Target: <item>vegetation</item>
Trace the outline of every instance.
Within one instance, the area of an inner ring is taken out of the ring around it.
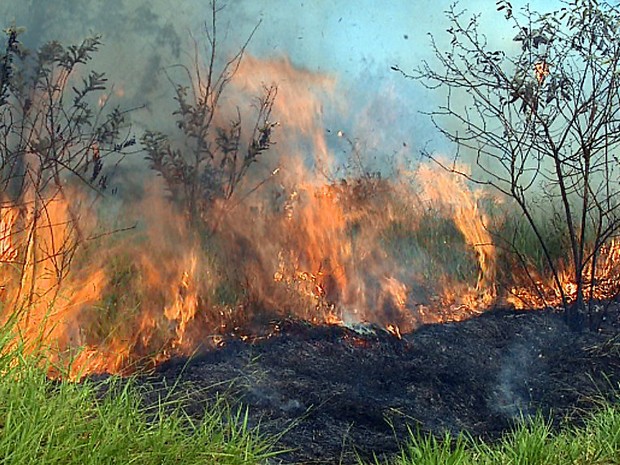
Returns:
[[[589,417],[584,426],[567,428],[559,432],[555,432],[549,423],[539,416],[529,421],[525,422],[496,442],[487,442],[461,436],[454,437],[447,433],[442,439],[412,431],[410,439],[398,457],[388,462],[392,465],[464,465],[475,464],[574,465],[578,464],[589,465],[599,464],[603,465],[620,463],[620,410],[616,404],[603,408]],[[375,464],[386,463],[376,459]]]
[[[459,147],[453,164],[431,157],[447,169],[458,173],[477,183],[493,188],[509,197],[537,239],[564,306],[567,320],[573,328],[580,329],[586,320],[594,330],[601,320],[600,306],[590,305],[597,288],[597,269],[604,249],[620,230],[620,191],[617,184],[618,166],[616,152],[620,144],[620,88],[618,78],[620,59],[620,45],[616,39],[620,21],[620,11],[607,3],[594,0],[573,0],[557,11],[542,15],[525,7],[521,13],[515,12],[510,2],[501,0],[496,3],[506,22],[505,27],[515,30],[514,43],[499,47],[489,41],[483,30],[479,15],[469,17],[454,4],[447,12],[450,44],[447,48],[432,39],[436,61],[425,63],[412,74],[402,74],[419,80],[427,87],[444,91],[445,103],[429,114],[438,130]],[[561,273],[551,251],[552,246],[539,221],[541,217],[551,219],[555,235],[567,251],[575,293],[566,292],[561,283]],[[464,157],[474,159],[478,170],[471,174],[455,162]],[[518,255],[519,238],[515,236],[503,238]]]
[[[66,47],[56,42],[46,43],[35,52],[26,49],[20,41],[20,28],[11,27],[6,30],[6,41],[0,56],[0,207],[2,231],[0,253],[0,272],[4,279],[20,283],[11,300],[16,309],[23,304],[29,308],[45,293],[50,301],[55,299],[62,284],[69,273],[75,254],[89,238],[79,213],[85,200],[96,200],[107,187],[111,170],[106,167],[109,159],[121,157],[136,142],[129,135],[124,112],[116,108],[106,113],[106,79],[104,74],[84,69],[101,44],[100,37],[95,35],[86,39],[79,44]],[[60,213],[57,207],[61,202],[68,209]],[[76,186],[87,192],[81,196],[75,190]],[[40,288],[40,281],[45,281],[45,289]]]
[[[181,400],[164,396],[156,406],[144,407],[140,390],[133,381],[110,378],[103,382],[87,381],[81,384],[49,380],[38,362],[15,349],[7,351],[5,346],[0,365],[3,375],[0,385],[0,455],[7,464],[105,464],[109,463],[164,464],[262,464],[275,456],[272,440],[261,436],[255,429],[249,429],[244,409],[231,409],[223,400],[207,406],[202,421],[191,420],[183,413]],[[410,439],[399,455],[388,461],[376,459],[373,464],[409,465],[480,464],[584,464],[620,464],[620,411],[617,405],[608,405],[592,415],[583,426],[567,428],[558,433],[540,417],[524,424],[497,442],[488,442],[447,435],[440,439],[412,431]]]
[[[5,326],[0,333],[0,369],[3,375],[0,381],[0,455],[6,464],[105,464],[109,463],[164,464],[263,464],[277,459],[273,439],[264,437],[255,429],[248,427],[246,410],[232,408],[220,399],[207,406],[202,420],[196,421],[183,412],[183,399],[166,392],[155,405],[145,406],[143,390],[132,379],[108,378],[104,381],[86,380],[79,384],[63,380],[53,381],[48,378],[46,366],[41,358],[25,354],[20,346],[16,346],[9,330]],[[540,416],[526,422],[496,442],[484,442],[463,436],[438,438],[414,431],[400,454],[388,461],[377,459],[372,464],[409,465],[480,464],[612,464],[620,462],[620,410],[617,404],[605,404],[579,427],[567,427],[558,433]]]
[[[210,3],[210,21],[205,30],[208,45],[201,55],[196,49],[193,68],[180,67],[185,71],[187,82],[175,85],[177,109],[173,114],[177,117],[176,125],[181,134],[181,146],[176,148],[171,141],[172,137],[161,132],[147,131],[142,138],[151,168],[162,176],[175,202],[179,204],[194,224],[199,224],[201,218],[205,218],[217,200],[229,200],[250,168],[271,145],[271,133],[275,124],[269,120],[277,90],[275,84],[264,88],[264,94],[255,100],[256,116],[249,134],[245,134],[240,109],[227,125],[223,123],[224,111],[220,104],[220,100],[241,64],[246,48],[259,24],[254,29],[244,44],[234,56],[220,65],[219,46],[217,27],[217,14],[220,8],[216,0]],[[199,60],[198,56],[207,57],[204,65]]]
[[[100,382],[87,380],[82,383],[49,380],[44,359],[25,354],[22,347],[15,345],[9,326],[0,329],[0,456],[4,464],[57,464],[70,465],[122,463],[149,464],[257,464],[274,455],[271,451],[272,444],[247,425],[247,411],[232,408],[221,400],[207,406],[202,421],[191,420],[182,410],[182,399],[171,400],[170,392],[161,395],[157,404],[148,407],[144,405],[142,391],[132,379],[109,378]]]

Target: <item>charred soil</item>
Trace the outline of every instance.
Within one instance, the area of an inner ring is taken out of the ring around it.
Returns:
[[[249,408],[250,421],[266,435],[281,435],[277,447],[292,450],[278,457],[282,463],[354,463],[357,455],[364,458],[395,454],[408,435],[407,427],[439,434],[466,432],[474,436],[492,440],[511,428],[521,418],[540,412],[559,426],[566,421],[575,422],[601,398],[612,394],[620,381],[620,314],[618,306],[613,306],[600,332],[573,333],[569,331],[560,315],[552,311],[493,310],[465,321],[424,326],[400,338],[376,328],[362,327],[356,330],[337,326],[316,326],[294,321],[279,322],[273,335],[251,341],[228,340],[222,347],[188,359],[177,359],[166,362],[142,382],[153,388],[147,399],[159,390],[176,384],[177,395],[188,395],[187,412],[200,418],[205,404],[222,395]]]

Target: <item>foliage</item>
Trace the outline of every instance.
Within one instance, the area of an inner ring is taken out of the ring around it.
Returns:
[[[106,91],[107,81],[104,74],[83,70],[102,43],[98,35],[87,38],[77,45],[64,46],[54,41],[46,43],[35,51],[27,50],[20,40],[21,28],[11,27],[5,30],[5,38],[0,55],[0,184],[2,215],[2,255],[0,261],[20,270],[19,276],[10,278],[20,282],[16,302],[22,297],[27,298],[27,306],[31,306],[43,268],[49,265],[57,285],[64,279],[77,249],[85,239],[78,220],[79,201],[72,197],[73,186],[87,187],[97,196],[101,195],[108,185],[109,170],[105,169],[106,160],[115,153],[117,162],[136,141],[129,137],[125,113],[116,108],[104,114],[109,95]],[[68,218],[54,225],[52,209],[59,202],[68,207]]]
[[[569,465],[578,464],[608,464],[617,463],[620,459],[620,412],[617,406],[607,405],[589,416],[582,427],[568,427],[560,431],[555,431],[551,424],[539,415],[529,419],[524,419],[515,429],[496,441],[484,441],[461,435],[455,437],[448,433],[439,438],[416,431],[411,431],[410,438],[398,457],[386,463],[397,465],[433,465],[450,464],[454,465],[485,464]],[[375,464],[383,463],[376,459]]]
[[[182,409],[183,397],[172,399],[170,394],[163,395],[156,392],[145,392],[133,379],[123,380],[113,376],[102,381],[86,380],[79,384],[63,380],[55,381],[48,378],[43,359],[25,355],[22,347],[12,345],[11,325],[0,328],[0,419],[0,456],[4,464],[107,464],[112,463],[157,464],[252,464],[263,463],[274,454],[271,450],[272,444],[248,426],[247,410],[232,408],[219,399],[206,407],[202,420],[191,420]],[[146,394],[157,400],[149,408],[143,404]]]
[[[220,99],[237,71],[249,42],[254,34],[255,28],[239,51],[222,66],[218,67],[219,54],[216,17],[219,10],[216,1],[211,1],[211,22],[206,31],[208,46],[205,52],[207,73],[200,73],[201,65],[196,57],[192,70],[183,66],[191,85],[175,84],[177,110],[173,113],[177,118],[177,127],[181,133],[181,147],[176,147],[171,141],[172,137],[161,132],[147,131],[142,139],[151,168],[162,176],[174,200],[180,204],[193,223],[208,211],[216,199],[230,199],[249,169],[272,144],[272,131],[276,124],[269,121],[277,90],[275,86],[265,87],[263,95],[256,101],[256,119],[245,144],[240,110],[228,125],[222,125]]]
[[[104,74],[91,71],[77,83],[78,67],[88,63],[101,44],[99,36],[88,37],[81,44],[64,47],[57,42],[45,43],[35,54],[21,47],[16,27],[6,30],[7,38],[5,51],[2,57],[0,117],[2,160],[2,185],[16,184],[18,189],[11,189],[12,196],[15,201],[28,189],[29,183],[35,183],[34,189],[44,189],[52,183],[57,188],[61,188],[62,174],[68,172],[89,184],[102,189],[106,188],[107,178],[101,175],[104,157],[111,153],[120,151],[132,145],[130,138],[120,141],[126,115],[116,108],[104,117],[96,107],[91,96],[106,90],[107,80]],[[30,171],[23,167],[27,157],[35,158],[36,164],[28,163]]]

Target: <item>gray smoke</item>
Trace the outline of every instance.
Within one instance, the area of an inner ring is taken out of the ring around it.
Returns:
[[[339,91],[348,108],[324,114],[326,131],[344,131],[365,155],[369,170],[388,171],[396,158],[416,159],[422,146],[434,151],[452,151],[434,130],[429,120],[418,112],[434,108],[440,101],[436,93],[429,93],[419,85],[390,70],[390,66],[397,65],[405,71],[412,70],[424,59],[432,59],[428,33],[432,33],[442,42],[447,23],[443,12],[453,0],[428,1],[395,0],[387,4],[370,0],[238,0],[221,3],[218,35],[223,56],[237,51],[260,21],[260,26],[248,49],[249,53],[260,58],[288,57],[294,65],[318,73],[325,73],[336,78]],[[93,65],[97,70],[105,72],[122,97],[121,104],[126,107],[144,106],[143,110],[134,113],[133,117],[138,127],[164,129],[173,123],[172,87],[164,72],[174,65],[192,63],[195,41],[200,47],[206,43],[204,28],[209,15],[207,0],[186,0],[175,2],[159,0],[27,0],[22,2],[6,1],[0,3],[0,20],[7,26],[13,22],[28,29],[24,39],[27,46],[35,47],[48,40],[58,40],[65,44],[78,42],[92,31],[103,34],[104,45]],[[496,12],[494,2],[483,0],[461,2],[470,13],[482,12],[489,40],[510,41],[515,32],[511,29],[494,28],[501,13]],[[337,157],[345,158],[351,148],[335,139],[330,147]],[[561,2],[537,0],[532,6],[544,9],[561,6]],[[515,10],[526,3],[514,1]]]

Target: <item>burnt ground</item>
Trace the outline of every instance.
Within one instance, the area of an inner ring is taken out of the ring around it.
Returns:
[[[493,439],[510,429],[520,417],[541,412],[559,426],[566,421],[575,421],[601,397],[620,385],[620,312],[614,307],[600,332],[570,333],[559,314],[549,311],[494,310],[466,321],[424,326],[400,339],[378,329],[366,328],[368,333],[335,326],[314,326],[292,321],[279,322],[277,335],[253,342],[229,341],[223,347],[189,359],[172,360],[162,365],[144,383],[157,388],[178,383],[176,392],[189,395],[188,412],[199,418],[205,405],[218,394],[249,407],[251,423],[267,435],[283,434],[277,446],[294,451],[281,455],[274,463],[354,463],[357,454],[363,457],[396,453],[407,436],[407,426],[435,433],[466,431],[474,436]]]

